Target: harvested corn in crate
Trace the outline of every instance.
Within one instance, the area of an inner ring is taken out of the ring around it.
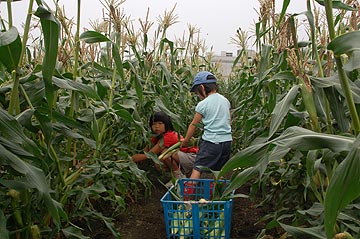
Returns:
[[[161,201],[164,211],[164,217],[166,225],[166,234],[168,239],[201,239],[205,238],[212,239],[226,239],[230,238],[233,202],[231,198],[226,200],[222,200],[218,199],[228,184],[229,180],[223,180],[215,181],[211,179],[179,179],[175,185],[166,192]]]

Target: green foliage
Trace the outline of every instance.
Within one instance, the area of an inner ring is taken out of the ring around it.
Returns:
[[[152,187],[151,181],[147,178],[147,171],[139,168],[129,157],[143,149],[149,138],[148,118],[155,110],[163,110],[172,117],[176,130],[183,134],[193,114],[195,99],[190,96],[189,89],[193,74],[202,69],[212,70],[210,63],[206,67],[199,51],[191,55],[183,54],[184,49],[163,35],[157,40],[161,44],[154,44],[153,49],[149,48],[145,31],[143,45],[129,41],[137,35],[131,26],[108,28],[109,32],[95,31],[88,31],[81,33],[79,38],[73,37],[65,19],[61,14],[55,15],[41,1],[37,1],[38,7],[33,16],[41,21],[41,34],[34,43],[34,48],[22,49],[21,39],[15,27],[0,33],[1,86],[0,91],[1,102],[0,121],[2,129],[0,133],[1,163],[0,199],[1,237],[31,238],[31,234],[48,238],[88,238],[86,234],[93,230],[93,220],[102,222],[117,239],[121,237],[115,226],[115,219],[124,211],[128,200],[136,200],[140,194],[150,195]],[[75,47],[80,45],[80,40],[82,48],[74,54]],[[110,14],[114,23],[120,19]],[[189,63],[190,58],[198,63]],[[22,51],[25,58],[20,59]],[[98,205],[106,205],[105,209]]]
[[[41,21],[41,34],[33,49],[22,49],[25,45],[14,26],[0,33],[0,83],[0,127],[1,173],[0,188],[0,238],[29,238],[31,233],[40,232],[44,238],[87,238],[86,231],[91,231],[91,220],[100,220],[117,239],[122,235],[115,228],[114,220],[126,207],[127,200],[135,200],[141,193],[149,194],[152,186],[145,171],[131,161],[129,156],[142,150],[146,144],[149,136],[148,119],[154,110],[161,110],[170,115],[178,132],[183,134],[194,113],[196,99],[189,93],[192,77],[200,70],[208,70],[220,75],[201,49],[201,44],[190,37],[186,45],[165,37],[169,22],[158,27],[159,32],[150,46],[148,31],[152,23],[145,21],[140,32],[136,32],[130,22],[116,10],[108,14],[111,27],[77,33],[78,39],[73,37],[66,20],[61,14],[55,15],[39,1],[35,16]],[[359,55],[358,30],[346,25],[346,11],[355,10],[339,1],[315,1],[326,6],[327,16],[332,8],[343,10],[334,18],[327,18],[331,42],[326,42],[326,31],[316,24],[316,15],[309,0],[307,12],[289,15],[286,11],[291,1],[284,1],[279,17],[267,16],[271,11],[261,12],[261,22],[256,23],[256,55],[250,58],[246,49],[241,51],[229,79],[220,82],[220,90],[232,103],[233,156],[220,172],[216,172],[217,178],[233,171],[232,180],[223,195],[227,195],[248,182],[252,183],[251,196],[261,195],[261,205],[270,205],[272,210],[262,219],[268,223],[263,232],[280,227],[293,237],[332,238],[333,234],[345,231],[358,237],[359,220],[358,147],[356,117],[359,107]],[[301,14],[306,15],[310,29],[309,41],[298,42],[296,19]],[[97,203],[115,209],[105,215]],[[263,10],[275,6],[263,6]]]
[[[262,219],[268,223],[260,237],[276,227],[280,227],[293,237],[332,238],[334,234],[345,232],[353,236],[358,236],[358,220],[345,214],[358,215],[359,211],[356,207],[360,194],[356,189],[359,166],[355,163],[357,142],[356,118],[353,113],[352,104],[358,110],[358,75],[359,67],[357,34],[359,29],[346,28],[342,21],[346,21],[346,12],[339,14],[336,23],[341,34],[324,45],[320,40],[319,34],[325,34],[316,23],[308,0],[308,11],[304,13],[307,17],[311,31],[308,40],[313,44],[300,44],[297,40],[297,30],[292,18],[299,15],[286,16],[286,11],[289,1],[284,1],[282,10],[276,23],[264,11],[261,22],[256,24],[256,38],[259,51],[252,64],[242,68],[235,68],[228,85],[229,97],[234,108],[232,117],[235,151],[232,157],[220,172],[220,176],[233,171],[231,183],[227,190],[229,192],[238,188],[248,182],[252,183],[252,195],[262,195],[261,205],[268,205],[274,210]],[[334,8],[345,10],[355,10],[338,1],[331,1]],[[322,209],[315,214],[308,209],[315,205],[321,205]],[[335,62],[331,62],[333,52],[337,58]],[[326,5],[330,1],[316,1]],[[325,53],[326,46],[332,53]],[[282,32],[285,27],[290,32]]]

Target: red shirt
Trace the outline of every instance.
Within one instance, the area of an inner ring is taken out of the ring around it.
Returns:
[[[181,140],[183,140],[183,136],[180,135],[180,138],[177,132],[173,131],[168,131],[163,134],[163,146],[167,148],[168,148],[175,144]],[[190,146],[192,147],[181,148],[180,151],[187,153],[196,153],[198,152],[198,148],[194,146]],[[152,137],[151,140],[152,144],[155,145],[159,141],[156,137]]]

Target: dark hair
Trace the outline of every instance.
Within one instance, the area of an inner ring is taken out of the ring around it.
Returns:
[[[206,83],[206,84],[200,84],[195,86],[193,90],[193,92],[197,92],[201,93],[200,86],[201,88],[201,85],[205,86],[204,87],[205,93],[207,96],[211,91],[215,89],[216,90],[218,90],[218,85],[215,83]]]
[[[159,122],[159,121],[164,123],[165,125],[165,130],[166,132],[170,131],[174,131],[174,128],[170,117],[165,113],[161,111],[157,112],[156,112],[150,117],[149,124],[150,128],[151,128],[153,123],[155,122]]]

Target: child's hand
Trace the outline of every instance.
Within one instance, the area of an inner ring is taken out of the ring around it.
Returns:
[[[188,141],[184,140],[181,142],[180,148],[186,148],[188,145]]]

